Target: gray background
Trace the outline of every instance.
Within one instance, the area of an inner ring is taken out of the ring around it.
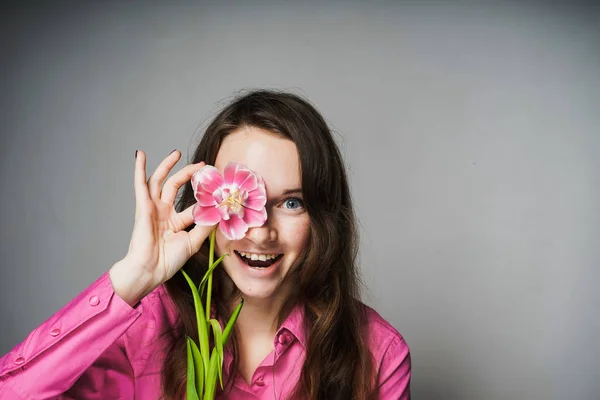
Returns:
[[[150,170],[175,147],[182,150],[186,161],[199,138],[197,129],[238,89],[257,87],[288,89],[307,96],[319,108],[338,135],[347,161],[362,233],[362,269],[368,289],[365,298],[405,336],[413,355],[413,395],[415,399],[599,399],[600,383],[599,251],[600,227],[600,9],[591,3],[477,2],[257,3],[98,1],[3,7],[0,91],[0,146],[1,198],[0,353],[5,353],[126,254],[134,210],[132,158],[136,149],[147,150]]]

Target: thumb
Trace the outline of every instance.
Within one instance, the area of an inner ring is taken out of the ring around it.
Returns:
[[[209,236],[212,230],[216,229],[217,225],[208,226],[196,225],[189,233],[190,241],[192,247],[191,249],[193,255],[200,250],[200,248],[204,242]]]

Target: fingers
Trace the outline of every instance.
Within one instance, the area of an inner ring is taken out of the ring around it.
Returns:
[[[193,204],[178,214],[178,216],[182,224],[183,228],[180,229],[184,229],[189,226],[193,223],[193,209],[195,204]]]
[[[139,149],[136,154],[134,165],[134,189],[136,201],[136,221],[139,213],[145,211],[146,204],[150,197],[146,183],[146,156],[144,152]]]
[[[192,176],[196,172],[206,164],[202,162],[197,164],[190,164],[183,168],[167,180],[162,190],[161,200],[168,204],[173,204],[180,188],[191,180]]]
[[[205,226],[197,225],[189,232],[191,247],[192,245],[192,254],[197,253],[204,242],[209,236],[211,231],[214,229],[214,226]]]
[[[212,229],[213,229],[218,225],[206,226],[197,225],[189,231],[190,241],[193,252],[191,254],[195,254],[200,248],[202,244],[208,237]],[[194,204],[178,214],[178,215],[184,227],[190,226],[193,222],[193,212]]]
[[[174,150],[174,151],[162,161],[151,176],[148,181],[148,186],[150,198],[155,201],[160,199],[161,189],[162,184],[168,174],[175,164],[179,161],[181,154],[178,150]]]

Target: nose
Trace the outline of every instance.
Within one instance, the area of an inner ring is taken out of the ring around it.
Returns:
[[[270,217],[262,226],[258,227],[249,228],[246,234],[247,239],[253,242],[258,246],[262,246],[267,245],[277,240],[277,231],[273,220],[272,222]]]

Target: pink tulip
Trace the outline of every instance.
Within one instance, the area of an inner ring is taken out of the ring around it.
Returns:
[[[210,226],[218,223],[223,234],[228,240],[238,240],[244,237],[249,228],[262,226],[268,217],[265,207],[266,201],[266,191],[263,179],[256,173],[241,163],[232,161],[225,167],[223,176],[215,166],[206,165],[193,175],[191,182],[197,202],[193,209],[193,219],[196,225]]]

